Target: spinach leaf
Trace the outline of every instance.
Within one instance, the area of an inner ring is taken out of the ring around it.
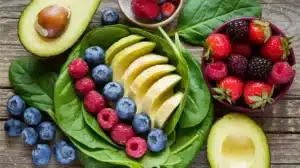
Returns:
[[[141,165],[135,161],[129,159],[123,151],[116,151],[101,149],[91,149],[87,147],[79,142],[72,138],[70,138],[71,142],[85,155],[81,155],[81,157],[88,157],[93,158],[93,166],[96,165],[100,165],[105,167],[106,168],[105,166],[111,166],[112,163],[114,166],[114,168],[128,167],[129,168],[143,168],[142,165]],[[79,158],[81,160],[85,158]],[[89,168],[91,167],[86,167]]]
[[[170,149],[168,148],[167,147],[164,151],[157,153],[150,152],[146,153],[146,155],[140,160],[139,161],[140,164],[145,168],[152,168],[159,167],[166,162],[168,158],[170,153]]]
[[[177,164],[181,162],[181,158],[175,155],[170,155],[167,160],[162,166],[171,166]]]
[[[183,110],[185,106],[188,93],[190,80],[189,75],[188,66],[186,62],[178,49],[169,37],[161,27],[159,27],[159,29],[161,33],[164,37],[166,42],[165,43],[159,42],[158,43],[162,45],[165,49],[167,45],[168,46],[171,47],[170,50],[173,51],[173,55],[170,56],[171,59],[175,59],[176,60],[176,64],[172,63],[174,65],[176,65],[177,71],[181,76],[182,77],[181,84],[181,90],[184,94],[184,97],[181,103],[177,109],[169,120],[164,130],[168,136],[169,135],[170,135],[175,128],[181,116]]]
[[[213,118],[214,108],[213,104],[210,104],[210,107],[208,115],[206,117],[202,123],[194,127],[188,128],[178,128],[177,130],[176,141],[171,147],[171,152],[172,154],[176,154],[182,151],[183,151],[196,141],[198,141],[202,144],[207,137],[211,126],[213,121]]]
[[[175,142],[176,138],[176,132],[174,129],[172,132],[168,137],[168,145],[170,146]]]
[[[203,44],[208,35],[212,33],[214,29],[231,19],[239,17],[246,17],[250,16],[259,17],[261,16],[262,10],[260,3],[256,0],[187,0],[186,4],[181,13],[179,18],[179,22],[177,30],[173,33],[178,32],[181,38],[183,38],[186,42],[197,45]]]
[[[110,137],[106,135],[104,131],[101,129],[95,117],[91,115],[86,111],[83,111],[83,116],[87,125],[98,134],[105,140],[112,145],[114,145],[116,147],[121,148],[113,142]]]
[[[53,96],[55,83],[58,75],[54,72],[50,71],[49,67],[47,66],[45,61],[32,56],[23,58],[13,61],[10,67],[9,72],[9,76],[10,82],[14,88],[15,92],[19,95],[25,100],[28,105],[35,107],[43,111],[48,112],[48,110],[53,110],[54,108]]]
[[[86,168],[128,168],[124,166],[125,167],[121,166],[119,167],[113,164],[105,162],[101,162],[94,159],[95,158],[90,157],[79,150],[77,150],[77,157],[82,165]]]
[[[176,32],[175,37],[175,42],[177,46],[180,50],[184,58],[188,65],[190,80],[189,93],[187,97],[185,107],[181,116],[180,119],[179,123],[180,127],[185,128],[192,127],[197,125],[203,121],[207,114],[208,113],[211,100],[211,96],[208,88],[203,77],[201,68],[198,61],[196,60],[194,56],[185,49],[180,42],[178,34]]]

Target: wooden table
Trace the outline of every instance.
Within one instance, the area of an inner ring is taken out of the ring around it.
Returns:
[[[263,113],[251,114],[251,116],[264,130],[269,140],[272,157],[272,168],[293,168],[300,167],[300,67],[297,67],[296,79],[290,90],[285,97],[274,106],[269,108]],[[22,46],[18,40],[17,31],[17,27],[18,19],[23,9],[31,0],[0,0],[0,124],[3,125],[4,121],[8,119],[6,108],[7,99],[14,93],[9,83],[8,75],[8,71],[11,61],[29,54]],[[280,27],[290,36],[295,36],[293,44],[294,49],[297,56],[297,62],[300,62],[300,0],[260,0],[263,7],[263,18],[269,20]],[[6,136],[2,125],[0,131],[0,168],[25,168],[34,167],[31,163],[31,147],[23,145],[21,138],[9,138]],[[118,7],[117,0],[105,0],[101,4],[97,13],[91,23],[90,28],[101,26],[100,19],[101,10],[106,7]],[[194,161],[191,168],[205,168],[209,167],[207,162],[205,149],[203,150]],[[81,167],[76,164],[69,166],[59,166],[53,158],[48,168],[66,167],[70,168]],[[196,47],[188,47],[191,52],[199,59],[202,48]]]

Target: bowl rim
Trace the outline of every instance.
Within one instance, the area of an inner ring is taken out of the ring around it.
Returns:
[[[260,108],[256,109],[252,109],[248,107],[238,106],[234,105],[222,100],[216,100],[227,108],[238,112],[251,113],[256,112],[260,112],[263,110]],[[272,104],[267,104],[265,107],[265,109],[275,104],[279,100],[284,97],[284,96],[290,88],[295,78],[295,75],[290,82],[286,84],[284,84],[284,86],[281,90],[279,94],[274,98],[273,97],[274,101]],[[225,28],[228,23],[232,21],[241,20],[251,21],[255,19],[263,20],[264,19],[253,17],[239,17],[230,20],[222,24],[221,26],[217,27],[213,33],[218,33]],[[274,30],[284,37],[287,37],[287,35],[277,26],[269,21],[268,21],[270,24],[272,30]],[[290,49],[290,53],[289,57],[291,57],[289,64],[293,66],[296,64],[296,59],[294,51],[292,47]],[[202,57],[201,61],[202,59],[201,67],[203,74],[206,66],[204,62],[206,62],[206,61],[203,56],[205,54],[206,50],[207,49],[203,48]],[[207,85],[210,91],[211,95],[214,93],[212,89],[213,87],[205,75],[203,75],[205,82]]]
[[[121,5],[121,1],[124,1],[122,0],[118,0],[118,4],[123,14],[124,14],[126,18],[135,24],[141,27],[147,28],[154,29],[158,28],[160,26],[164,26],[172,22],[177,16],[183,7],[184,3],[184,0],[180,0],[180,3],[179,3],[177,8],[175,12],[168,18],[160,22],[154,23],[145,23],[141,22],[134,18],[131,18],[125,11],[123,5]],[[131,3],[132,0],[128,1]]]

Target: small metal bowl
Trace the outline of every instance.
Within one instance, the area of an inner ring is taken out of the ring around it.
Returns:
[[[220,102],[220,103],[229,109],[234,111],[248,113],[256,112],[260,112],[263,111],[259,108],[257,109],[252,109],[245,104],[244,101],[239,102],[239,101],[235,104],[231,104],[226,101],[217,100]],[[293,78],[289,83],[282,85],[281,86],[279,90],[275,90],[274,94],[273,95],[274,102],[272,103],[274,104],[286,94],[290,87],[293,82]],[[242,18],[234,19],[225,23],[216,29],[213,33],[225,33],[227,24],[232,21],[237,20],[245,20],[250,22],[251,21],[257,18],[249,17],[246,17]],[[287,37],[277,26],[269,22],[271,27],[272,33],[272,35],[282,35],[283,37]],[[293,49],[290,49],[290,55],[288,56],[288,60],[289,64],[293,66],[294,65],[296,64],[296,58]],[[215,82],[211,81],[204,75],[204,78],[209,88],[212,95],[214,94],[212,88],[216,87]],[[204,72],[205,68],[208,63],[204,57],[203,57],[202,62],[202,72]],[[203,52],[203,56],[205,56],[204,55],[206,51],[204,48]],[[268,104],[265,108],[271,105],[272,104]]]
[[[141,27],[147,28],[150,29],[155,29],[159,27],[160,26],[162,27],[167,25],[171,23],[179,14],[181,9],[182,9],[184,2],[184,0],[180,0],[180,2],[176,10],[173,14],[173,15],[166,19],[160,22],[148,23],[143,22],[137,19],[132,11],[131,4],[132,0],[118,0],[118,3],[121,10],[124,14],[128,20],[129,20],[135,24]]]

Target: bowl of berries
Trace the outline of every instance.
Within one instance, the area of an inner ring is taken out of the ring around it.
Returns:
[[[203,60],[202,69],[204,73],[204,77],[207,84],[213,97],[228,108],[232,110],[243,112],[248,112],[261,111],[267,106],[273,104],[278,100],[283,97],[290,87],[293,81],[295,75],[295,71],[293,67],[296,64],[293,50],[290,46],[292,38],[287,36],[276,26],[272,23],[255,18],[240,18],[229,21],[218,28],[206,39],[205,48],[203,52]]]
[[[123,12],[127,19],[136,24],[142,27],[151,29],[155,29],[159,26],[163,26],[167,25],[173,21],[179,13],[181,8],[182,8],[184,0],[118,0],[119,5],[122,12]]]

